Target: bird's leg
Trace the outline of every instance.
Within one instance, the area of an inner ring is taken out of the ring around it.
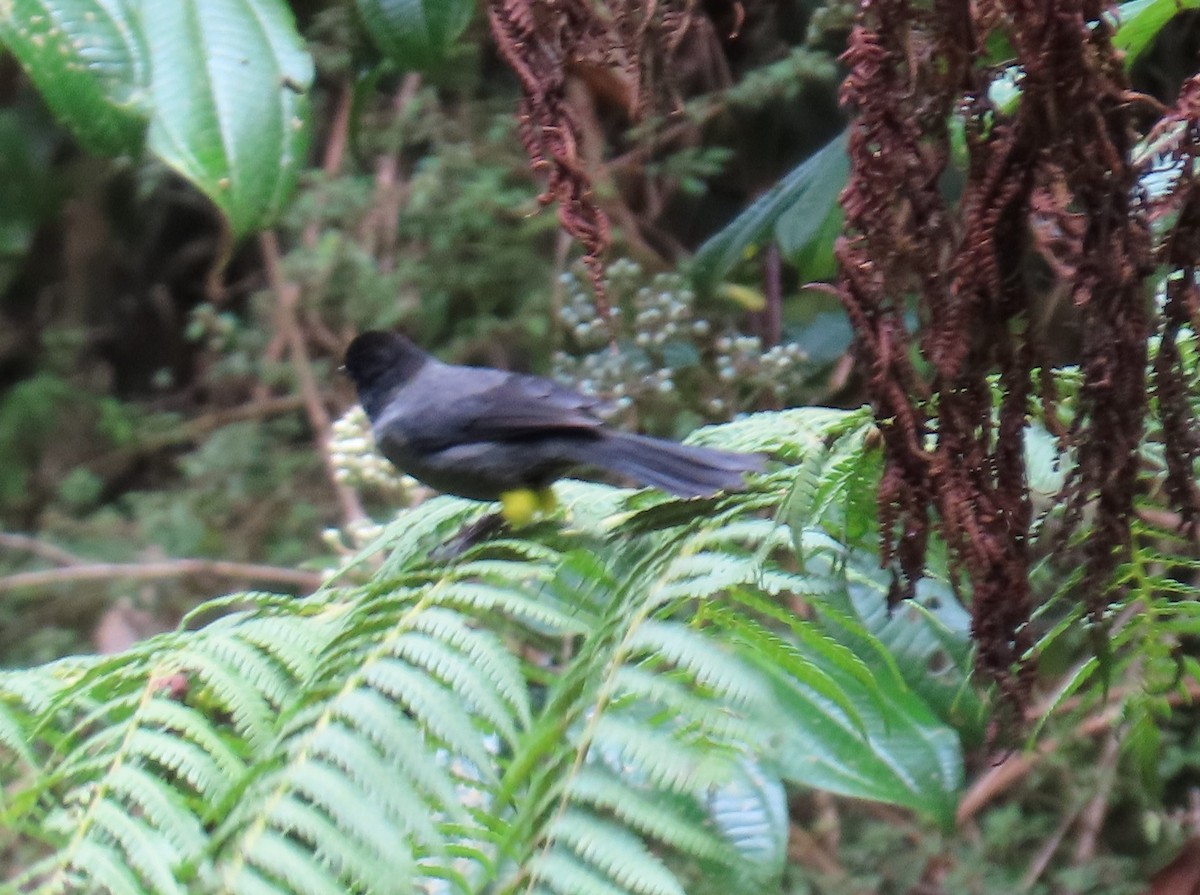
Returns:
[[[501,511],[484,516],[462,529],[451,539],[433,553],[434,561],[443,562],[452,560],[476,544],[498,533],[506,527],[519,528],[530,523],[539,512],[547,515],[553,513],[558,505],[552,486],[539,489],[521,489],[505,492],[500,496]]]
[[[506,527],[507,521],[501,513],[490,513],[465,526],[447,542],[432,552],[431,557],[437,562],[446,562],[454,559],[478,543],[496,534]]]

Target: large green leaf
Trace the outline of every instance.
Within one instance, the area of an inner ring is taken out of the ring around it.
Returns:
[[[944,721],[972,741],[982,738],[986,708],[977,691],[970,686],[972,659],[970,617],[947,584],[938,578],[927,577],[918,583],[916,598],[890,609],[887,602],[888,574],[879,568],[876,557],[860,554],[850,556],[843,565],[847,589],[829,593],[826,600],[858,623],[846,626],[843,618],[826,626],[832,636],[859,653],[870,667],[877,670],[882,664],[894,665],[910,688]],[[873,661],[871,650],[862,648],[864,636],[882,644],[888,653],[885,662]]]
[[[449,49],[470,21],[475,5],[473,0],[357,0],[357,8],[368,33],[375,44],[392,62],[404,69],[418,69],[431,67],[444,60]]]
[[[776,184],[697,251],[691,272],[698,287],[711,289],[728,274],[748,250],[760,246],[770,235],[778,242],[785,257],[803,267],[802,279],[817,279],[832,272],[832,240],[841,227],[841,213],[837,198],[848,177],[849,165],[843,133],[815,153]]]
[[[0,39],[7,45],[41,93],[49,107],[85,147],[96,152],[110,154],[136,151],[142,143],[148,112],[149,59],[132,0],[11,0],[0,5]]]
[[[854,704],[854,718],[801,679],[762,662],[763,671],[773,679],[784,740],[780,748],[782,776],[793,782],[849,796],[885,802],[906,807],[949,828],[953,824],[958,794],[963,782],[963,761],[960,742],[954,730],[939,721],[929,707],[894,674],[872,686],[865,685],[860,676],[827,661],[822,670],[839,685],[843,696]]]
[[[228,218],[232,231],[239,235],[265,225],[281,208],[293,189],[308,146],[308,90],[313,77],[313,63],[298,34],[290,12],[283,0],[176,0],[143,4],[144,25],[154,72],[152,92],[154,111],[149,134],[151,150],[210,197]]]

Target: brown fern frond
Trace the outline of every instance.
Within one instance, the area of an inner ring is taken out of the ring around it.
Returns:
[[[1066,437],[1078,460],[1068,499],[1070,522],[1079,524],[1085,505],[1093,509],[1083,592],[1094,618],[1100,616],[1113,570],[1128,550],[1140,443],[1145,432],[1148,311],[1143,284],[1152,264],[1145,208],[1130,155],[1134,140],[1124,73],[1097,0],[937,0],[932,9],[902,0],[864,0],[845,60],[851,67],[842,100],[857,111],[850,142],[852,177],[842,197],[849,236],[840,244],[841,296],[856,331],[858,351],[868,373],[868,389],[884,432],[886,466],[879,494],[885,561],[896,561],[908,588],[922,572],[929,526],[935,523],[951,550],[951,573],[969,582],[979,668],[1017,705],[1025,700],[1030,678],[1022,663],[1029,647],[1031,515],[1023,441],[1035,386],[1055,429],[1053,383],[1034,326],[1034,299],[1026,271],[1039,263],[1066,288],[1081,320],[1083,381],[1073,425]],[[993,72],[980,50],[991,35],[1002,35],[1015,52],[1021,98],[1011,115],[988,100]],[[1177,360],[1168,349],[1156,384],[1166,437],[1188,444]],[[938,183],[950,153],[946,122],[955,110],[964,122],[967,151],[966,181],[956,206],[947,206]],[[909,305],[918,312],[920,351],[931,373],[920,375],[910,358],[916,336],[902,326]],[[1173,460],[1171,495],[1181,501],[1184,475],[1197,455],[1191,447]],[[1196,297],[1180,288],[1171,343]],[[1195,259],[1195,232],[1181,223],[1179,235]],[[996,412],[989,377],[998,374],[1001,396]]]
[[[516,74],[523,92],[518,112],[519,134],[534,170],[547,177],[542,204],[557,203],[560,226],[580,243],[601,315],[607,318],[608,308],[603,285],[603,256],[611,241],[610,224],[592,189],[592,177],[580,150],[583,139],[580,125],[568,102],[568,78],[576,74],[596,86],[635,120],[674,98],[670,76],[671,64],[692,22],[691,1],[642,3],[626,0],[593,3],[588,0],[490,0],[488,7],[489,24],[500,55]]]
[[[1200,490],[1196,482],[1196,463],[1200,456],[1200,439],[1191,410],[1187,366],[1179,350],[1178,339],[1185,329],[1200,333],[1200,285],[1196,282],[1200,260],[1200,179],[1196,173],[1200,157],[1200,75],[1186,81],[1175,106],[1164,116],[1148,139],[1164,151],[1144,163],[1141,173],[1148,173],[1151,165],[1176,177],[1172,185],[1151,208],[1153,218],[1170,222],[1156,247],[1156,258],[1167,272],[1164,301],[1159,322],[1159,349],[1154,361],[1151,387],[1161,424],[1167,474],[1164,488],[1171,504],[1179,510],[1185,531],[1194,538],[1200,525]]]

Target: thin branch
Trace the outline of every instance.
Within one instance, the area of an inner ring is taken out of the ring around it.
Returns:
[[[232,231],[224,216],[217,215],[219,226],[214,254],[204,279],[204,294],[207,301],[215,307],[221,307],[226,304],[227,292],[224,282],[224,275],[229,262],[232,257],[235,243]]]
[[[1032,751],[1010,755],[981,775],[965,793],[960,801],[956,814],[956,824],[961,827],[994,799],[1028,774],[1043,757],[1052,753],[1061,746],[1060,740],[1052,738],[1044,740]],[[1075,731],[1075,737],[1090,737],[1105,731],[1122,716],[1122,706],[1112,705],[1100,713],[1084,720]]]
[[[1136,511],[1139,518],[1148,524],[1156,526],[1175,532],[1186,534],[1184,521],[1182,515],[1176,512],[1156,507],[1139,507]],[[1192,540],[1200,540],[1200,531],[1192,535]]]
[[[355,92],[352,79],[348,77],[339,86],[333,119],[322,162],[322,170],[326,176],[333,177],[340,172],[348,143],[351,117]]]
[[[120,579],[138,581],[198,576],[211,576],[234,579],[242,579],[291,586],[308,591],[316,590],[324,581],[321,573],[261,564],[199,559],[173,559],[146,563],[91,563],[70,565],[54,569],[21,573],[0,577],[0,593],[26,588],[43,588],[62,584]]]
[[[813,869],[834,879],[840,880],[845,879],[847,872],[838,862],[836,852],[829,850],[821,840],[811,832],[798,824],[792,823],[788,827],[787,856],[790,863]]]
[[[400,144],[378,155],[375,165],[375,199],[371,207],[360,223],[359,240],[376,257],[379,270],[384,273],[391,272],[395,266],[399,222],[402,208],[407,201],[410,186],[401,168]],[[404,78],[392,101],[392,119],[398,121],[403,119],[408,108],[418,95],[423,82],[420,73],[410,72]]]
[[[774,347],[780,343],[782,336],[782,260],[778,242],[772,240],[767,247],[763,263],[764,295],[766,299],[766,306],[760,313],[762,345],[766,348]]]
[[[1030,891],[1040,878],[1060,847],[1066,834],[1077,821],[1081,807],[1075,807],[1065,813],[1052,833],[1043,843],[1034,857],[1015,889],[1016,893],[1025,893]]]
[[[81,558],[62,548],[27,535],[0,532],[0,547],[26,552],[56,564],[68,566],[79,565],[86,562]]]
[[[1103,751],[1099,759],[1100,780],[1094,795],[1082,812],[1073,862],[1076,867],[1087,864],[1094,856],[1098,837],[1110,804],[1110,797],[1115,784],[1122,737],[1116,729],[1111,729],[1108,734]]]
[[[303,397],[295,394],[275,397],[266,397],[237,406],[205,413],[188,420],[168,431],[151,433],[144,436],[135,444],[109,452],[88,463],[89,468],[103,475],[108,475],[107,470],[120,469],[138,459],[165,449],[193,443],[215,430],[236,422],[258,420],[290,413],[303,409],[305,405]]]
[[[956,824],[961,827],[977,814],[988,804],[1029,773],[1040,760],[1060,748],[1062,739],[1050,738],[1039,742],[1037,747],[1027,752],[1010,754],[979,777],[962,796],[956,814]],[[1107,731],[1123,717],[1122,696],[1133,688],[1113,688],[1109,695],[1111,702],[1105,709],[1084,719],[1075,729],[1073,739],[1092,737]],[[1169,704],[1192,703],[1200,698],[1200,682],[1188,681],[1164,697]],[[1071,700],[1058,704],[1057,711],[1061,713]]]
[[[329,136],[325,146],[322,162],[322,171],[325,178],[332,179],[340,172],[348,140],[354,92],[350,81],[345,81],[339,87]],[[305,226],[301,239],[303,245],[308,248],[316,248],[320,235],[320,218],[314,217]]]
[[[338,481],[337,472],[329,447],[331,420],[323,402],[297,316],[301,289],[299,285],[286,279],[282,271],[279,246],[274,232],[269,230],[260,234],[259,241],[269,285],[276,297],[279,329],[284,333],[311,427],[314,431],[317,444],[339,503],[345,523],[351,524],[367,518],[355,491]]]
[[[322,160],[322,171],[326,180],[334,178],[340,171],[348,142],[354,91],[351,83],[347,80],[339,85],[329,134],[324,149]],[[279,362],[289,345],[286,334],[280,327],[271,335],[261,357],[266,364]],[[321,222],[320,217],[314,215],[307,223],[301,234],[301,244],[309,249],[314,249],[319,241]],[[265,398],[268,392],[266,383],[260,383],[256,391],[256,398]]]
[[[1068,830],[1078,822],[1079,828],[1073,864],[1078,867],[1093,858],[1097,836],[1108,809],[1109,801],[1115,780],[1118,760],[1120,756],[1121,737],[1115,729],[1110,729],[1098,764],[1101,774],[1096,792],[1088,802],[1066,813],[1052,834],[1039,850],[1015,890],[1020,893],[1029,892],[1039,880],[1058,850]]]

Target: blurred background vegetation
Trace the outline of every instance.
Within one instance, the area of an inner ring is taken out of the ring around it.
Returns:
[[[848,345],[849,330],[831,298],[811,292],[801,301],[795,270],[773,274],[784,325],[771,330],[759,257],[744,261],[746,288],[700,295],[673,271],[696,248],[774,181],[840,131],[836,65],[852,4],[761,4],[735,30],[732,7],[714,8],[684,70],[673,74],[685,112],[637,128],[596,98],[586,125],[611,158],[599,179],[604,205],[618,225],[612,274],[630,350],[614,359],[552,209],[539,208],[539,183],[516,136],[517,80],[493,53],[481,15],[432,72],[405,73],[386,67],[348,3],[292,3],[315,60],[313,145],[296,194],[275,228],[281,271],[301,289],[294,323],[282,319],[258,240],[231,241],[215,208],[159,161],[102,159],[82,149],[53,116],[11,55],[0,58],[0,527],[33,535],[90,561],[137,562],[174,556],[322,566],[322,529],[345,521],[315,445],[296,365],[286,348],[288,327],[299,326],[323,407],[336,416],[354,400],[335,368],[351,335],[366,328],[399,326],[443,358],[560,375],[611,395],[625,423],[672,436],[749,409],[856,397],[829,373]],[[118,580],[5,596],[0,646],[9,663],[37,662],[88,647],[102,618],[130,585]],[[135,603],[147,625],[169,627],[194,600],[230,589],[228,581],[193,579],[141,586]],[[20,572],[39,558],[16,546],[0,549],[0,571]]]
[[[92,154],[61,125],[11,54],[0,59],[0,661],[18,667],[77,652],[120,650],[137,638],[171,628],[202,599],[252,584],[297,591],[338,560],[326,530],[388,514],[389,493],[351,493],[330,474],[324,431],[354,400],[336,369],[349,338],[367,328],[401,327],[444,359],[552,374],[608,397],[621,424],[672,436],[749,411],[812,404],[855,407],[862,401],[848,352],[851,332],[834,299],[808,284],[831,277],[836,191],[844,181],[838,63],[856,4],[848,0],[704,3],[671,82],[670,113],[634,123],[601,83],[580,75],[570,98],[596,156],[593,183],[615,229],[608,274],[621,351],[613,355],[572,242],[562,235],[517,135],[518,82],[494,51],[480,14],[444,57],[417,74],[388,66],[349,3],[295,0],[290,6],[315,62],[312,139],[297,191],[265,236],[235,239],[211,203],[160,161]],[[1200,736],[1193,708],[1179,706],[1162,732],[1156,785],[1120,771],[1114,735],[1077,718],[1047,724],[1041,757],[995,790],[996,804],[967,813],[954,833],[940,832],[892,808],[810,793],[792,796],[788,892],[1133,892],[1200,827]],[[1167,103],[1196,66],[1200,15],[1183,11],[1161,26],[1133,69],[1135,87]],[[30,588],[5,586],[6,577],[39,569],[122,563],[110,574]],[[798,173],[803,181],[764,217],[774,238],[727,227],[741,212]],[[132,581],[121,569],[177,559],[214,561]],[[968,733],[968,772],[976,782],[987,776],[988,758],[977,730]]]

